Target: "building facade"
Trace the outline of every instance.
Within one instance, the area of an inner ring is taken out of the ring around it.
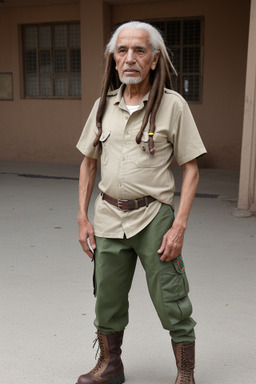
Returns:
[[[99,93],[103,65],[104,47],[111,33],[118,24],[132,20],[140,20],[153,23],[160,29],[173,55],[173,61],[179,74],[178,78],[173,77],[174,87],[187,99],[208,151],[208,155],[199,159],[199,167],[240,170],[239,208],[255,210],[255,74],[256,70],[255,51],[255,14],[256,0],[192,0],[153,1],[149,0],[79,0],[1,0],[0,5],[0,125],[1,132],[0,149],[0,160],[35,161],[78,164],[82,159],[75,146],[90,110]]]

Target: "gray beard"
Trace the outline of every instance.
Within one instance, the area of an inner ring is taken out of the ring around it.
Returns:
[[[124,76],[120,78],[120,81],[125,84],[139,84],[142,80],[141,76],[137,77],[126,77]]]

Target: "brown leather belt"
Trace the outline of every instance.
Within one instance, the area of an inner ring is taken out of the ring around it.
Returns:
[[[106,201],[110,204],[114,206],[123,211],[129,211],[138,209],[144,206],[148,206],[151,202],[155,201],[156,199],[151,196],[147,196],[145,197],[132,200],[115,199],[104,193],[102,193],[102,199]]]

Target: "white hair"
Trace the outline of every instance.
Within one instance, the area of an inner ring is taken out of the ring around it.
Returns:
[[[114,54],[116,49],[116,44],[117,38],[121,30],[128,28],[135,29],[142,29],[149,33],[149,40],[152,47],[152,53],[153,57],[159,50],[167,59],[170,63],[170,59],[168,54],[166,48],[164,41],[159,31],[154,27],[151,24],[143,22],[136,21],[132,21],[123,24],[117,28],[115,32],[113,34],[108,44],[107,44],[105,53],[107,54],[110,53]]]

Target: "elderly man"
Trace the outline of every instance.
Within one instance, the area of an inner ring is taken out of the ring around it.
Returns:
[[[96,101],[76,147],[85,155],[80,168],[78,221],[79,225],[79,240],[85,253],[95,260],[96,329],[100,348],[100,355],[95,368],[79,377],[78,384],[120,384],[125,381],[121,353],[121,348],[124,330],[128,323],[128,297],[138,256],[145,271],[150,295],[163,327],[169,331],[178,370],[176,384],[194,384],[195,336],[194,331],[195,321],[191,318],[192,306],[188,296],[189,287],[181,254],[186,226],[199,178],[196,158],[206,152],[186,101],[172,89],[169,67],[175,72],[160,33],[148,23],[130,22],[119,27],[112,37],[106,49],[106,62],[100,99]],[[174,180],[170,167],[173,157],[183,169],[183,180],[179,207],[175,216],[173,210]],[[94,184],[99,157],[101,161],[101,180],[98,186],[101,192],[96,201],[93,226],[88,219],[87,211]]]

